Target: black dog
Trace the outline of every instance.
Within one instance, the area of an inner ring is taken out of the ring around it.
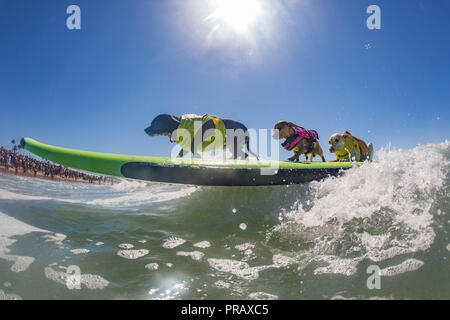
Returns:
[[[183,118],[166,114],[161,114],[154,118],[149,127],[144,130],[149,136],[168,136],[171,142],[174,142],[171,137],[173,132],[178,128]],[[246,126],[240,122],[229,119],[221,119],[223,122],[227,130],[231,129],[235,131],[233,147],[232,153],[235,160],[242,155],[242,150],[245,143],[248,152],[258,158],[256,154],[251,151],[249,147],[249,139],[248,130]],[[203,124],[201,130],[195,134],[200,134],[203,139],[203,133],[209,129],[213,129],[216,127],[211,119]],[[192,141],[191,150],[192,154],[197,157],[199,157]],[[241,138],[236,130],[241,130],[245,136]],[[183,150],[181,150],[178,156],[181,157],[184,155]],[[244,157],[247,158],[248,154],[244,151]],[[225,142],[224,149],[227,147]]]

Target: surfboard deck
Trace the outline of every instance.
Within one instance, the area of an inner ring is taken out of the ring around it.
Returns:
[[[138,156],[91,152],[59,147],[41,143],[30,138],[23,138],[20,143],[23,148],[40,157],[68,167],[112,176],[158,182],[201,185],[226,186],[253,186],[298,184],[322,179],[341,174],[343,170],[351,168],[355,165],[350,162],[301,162],[297,163],[281,161],[233,160],[219,161],[187,158],[177,159],[161,157]]]

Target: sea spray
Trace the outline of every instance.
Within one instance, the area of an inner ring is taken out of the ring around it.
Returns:
[[[328,266],[316,269],[315,273],[338,273],[349,275],[356,273],[358,263],[366,259],[378,262],[400,255],[429,249],[435,237],[435,232],[432,226],[434,208],[438,191],[443,187],[447,179],[449,162],[442,153],[449,148],[450,142],[445,142],[438,145],[431,144],[417,147],[408,151],[383,149],[377,153],[378,160],[347,171],[342,177],[327,179],[323,181],[310,183],[304,198],[298,200],[288,213],[283,214],[284,221],[274,227],[267,235],[268,244],[284,247],[282,243],[289,242],[300,250],[294,253],[296,263],[304,267],[313,262],[321,262]],[[296,246],[296,240],[300,245]]]

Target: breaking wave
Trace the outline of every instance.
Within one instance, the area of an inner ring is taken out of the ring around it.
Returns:
[[[364,298],[440,298],[439,292],[448,292],[448,283],[445,272],[434,272],[448,266],[450,246],[448,234],[450,201],[449,197],[450,141],[437,144],[428,144],[408,150],[384,148],[376,153],[377,160],[345,171],[342,176],[300,185],[252,187],[202,187],[124,180],[114,185],[67,183],[0,175],[0,263],[6,264],[3,282],[13,284],[27,283],[31,273],[36,281],[34,290],[11,290],[5,284],[0,293],[0,298],[53,298],[51,287],[58,291],[66,281],[65,268],[73,264],[83,266],[81,282],[83,295],[106,298],[197,299],[247,298],[270,299],[324,298],[339,299]],[[366,265],[378,264],[384,284],[395,281],[404,274],[422,274],[413,279],[426,278],[428,283],[408,292],[394,285],[374,296],[366,290]],[[73,298],[77,290],[65,290],[64,298]]]
[[[377,262],[400,255],[427,250],[432,244],[436,234],[433,227],[434,216],[440,213],[439,205],[447,196],[449,169],[449,149],[450,143],[447,141],[440,144],[431,144],[417,147],[408,151],[383,149],[377,152],[378,160],[350,170],[340,177],[329,178],[323,181],[310,183],[292,207],[280,214],[281,223],[275,226],[267,235],[267,241],[289,255],[295,252],[295,260],[302,268],[313,261],[323,265],[315,269],[314,274],[333,273],[348,275],[356,273],[358,263],[365,259]]]

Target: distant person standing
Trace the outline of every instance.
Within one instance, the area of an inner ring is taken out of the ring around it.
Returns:
[[[14,160],[15,173],[18,174],[19,162],[16,157],[15,154],[13,158]]]
[[[9,171],[10,163],[11,163],[11,159],[10,155],[7,155],[6,158],[5,163],[6,171]]]

